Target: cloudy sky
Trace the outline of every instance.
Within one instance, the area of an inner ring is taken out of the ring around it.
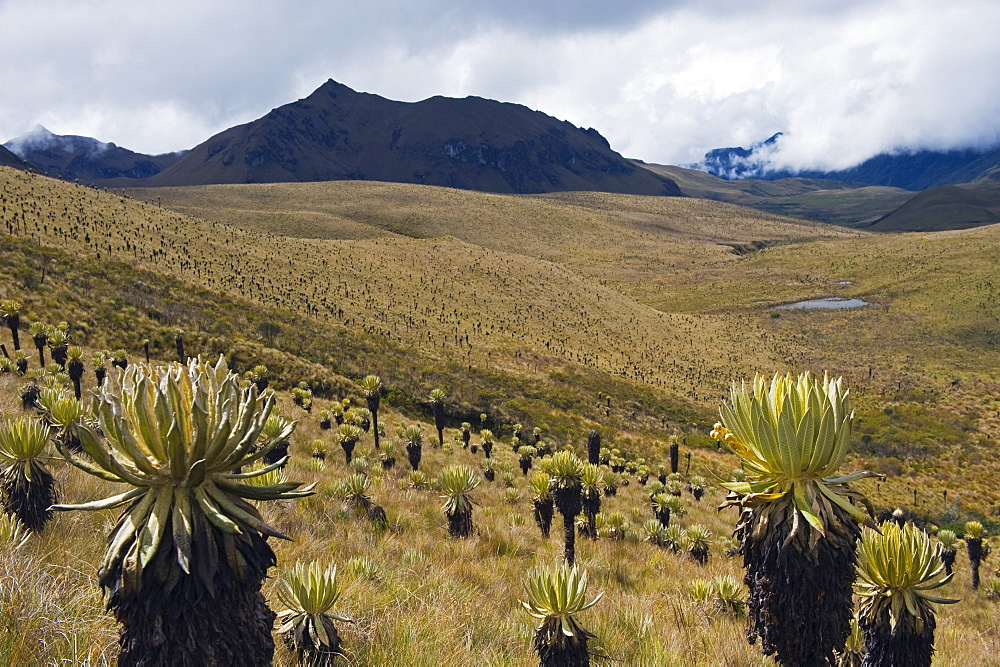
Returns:
[[[710,148],[750,144],[785,131],[774,166],[839,169],[887,150],[979,146],[1000,142],[1000,2],[993,0],[630,0],[619,4],[603,0],[351,0],[287,2],[259,0],[0,0],[0,142],[43,124],[54,133],[87,135],[149,154],[190,148],[227,127],[258,118],[274,107],[304,97],[329,78],[391,99],[415,101],[435,95],[474,95],[526,105],[581,126],[597,128],[620,153],[652,162],[678,164],[696,162]]]

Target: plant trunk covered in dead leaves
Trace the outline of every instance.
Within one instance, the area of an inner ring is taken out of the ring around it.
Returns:
[[[595,635],[581,629],[576,636],[568,636],[563,633],[559,617],[553,617],[545,620],[537,630],[534,637],[534,647],[539,657],[540,667],[585,667],[590,665],[590,655],[587,648],[587,641]]]
[[[806,525],[800,525],[795,538],[784,544],[793,528],[795,509],[789,499],[781,509],[770,506],[744,510],[734,536],[740,541],[746,573],[744,580],[749,590],[750,625],[747,631],[748,640],[753,644],[759,638],[764,655],[773,655],[779,664],[794,666],[836,664],[834,651],[842,651],[849,633],[852,614],[852,587],[856,577],[855,568],[856,542],[860,535],[860,526],[837,506],[833,510],[838,520],[832,523],[826,537],[821,537]],[[764,540],[754,536],[754,530],[762,527]],[[771,526],[761,527],[760,522],[765,516]],[[834,525],[843,531],[838,534],[832,530]],[[810,549],[810,537],[814,543]]]
[[[160,545],[150,563],[142,570],[138,581],[123,572],[121,560],[99,571],[99,583],[109,591],[108,607],[121,624],[119,666],[183,665],[271,665],[274,645],[271,631],[275,617],[261,592],[261,584],[269,567],[275,566],[275,554],[260,533],[247,526],[242,526],[243,534],[235,535],[216,530],[201,513],[194,513],[188,574],[181,567],[171,525],[167,526]],[[136,557],[134,547],[126,559]],[[125,511],[123,521],[130,515]]]
[[[862,667],[929,667],[934,650],[933,641],[936,624],[935,616],[931,613],[924,617],[922,631],[917,633],[910,615],[904,613],[893,629],[890,619],[889,608],[885,607],[881,616],[875,623],[870,625],[862,623],[860,627],[864,637],[865,651]]]
[[[17,517],[25,527],[35,533],[41,533],[45,525],[52,517],[53,513],[49,508],[57,502],[54,478],[43,465],[35,461],[19,461],[10,465],[0,473],[0,496],[3,511]],[[30,468],[26,475],[26,467]]]
[[[295,652],[298,664],[313,667],[329,667],[334,664],[337,657],[343,655],[341,651],[341,640],[334,624],[329,618],[323,617],[321,621],[329,639],[330,644],[314,643],[310,633],[302,633],[297,636],[295,630],[285,633],[282,637],[287,649]]]

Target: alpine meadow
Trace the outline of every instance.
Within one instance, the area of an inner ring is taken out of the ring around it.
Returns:
[[[511,194],[369,180],[98,188],[0,165],[0,664],[127,665],[808,665],[996,664],[1000,642],[1000,224],[894,234],[800,218],[702,197],[708,190],[673,196],[582,191]],[[849,223],[902,204],[902,191],[851,191]],[[826,190],[796,200],[796,215],[834,200]],[[651,187],[665,187],[655,168],[629,163]],[[778,308],[826,298],[855,308]]]

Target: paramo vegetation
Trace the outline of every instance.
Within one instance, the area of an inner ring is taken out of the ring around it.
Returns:
[[[837,360],[837,327],[815,331],[822,348],[793,333],[803,318],[653,309],[642,285],[647,258],[681,247],[712,273],[731,261],[691,233],[678,245],[634,221],[679,214],[647,208],[624,224],[644,260],[631,266],[507,253],[458,240],[373,236],[363,243],[287,238],[182,216],[124,198],[5,170],[0,305],[0,494],[0,627],[0,659],[15,665],[69,661],[93,664],[203,664],[581,665],[607,658],[626,664],[898,664],[903,646],[910,664],[983,664],[1000,652],[995,498],[986,481],[998,472],[985,427],[995,417],[978,398],[992,385],[974,374],[938,378],[945,370],[913,355],[910,374],[884,356],[827,377],[750,372],[784,357],[799,368]],[[802,243],[849,243],[857,233],[794,235],[795,223],[758,216],[748,228],[787,232],[789,263]],[[541,229],[582,206],[596,220],[609,201],[534,202]],[[829,604],[823,623],[803,625],[794,605]],[[768,273],[760,258],[748,258],[741,269]],[[485,200],[517,211],[518,198]],[[447,287],[466,284],[468,303]],[[740,210],[713,208],[715,221]],[[875,252],[899,252],[874,240]]]

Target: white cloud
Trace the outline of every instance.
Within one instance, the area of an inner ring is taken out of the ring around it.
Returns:
[[[22,133],[40,122],[55,133],[88,135],[146,153],[185,149],[228,127],[257,118],[272,108],[306,95],[328,78],[393,99],[414,101],[434,95],[476,95],[520,103],[583,126],[597,127],[622,154],[665,163],[692,163],[713,147],[750,144],[783,130],[786,134],[774,159],[779,166],[838,168],[894,148],[943,148],[994,143],[1000,138],[1000,43],[992,33],[1000,21],[1000,5],[992,0],[904,0],[736,3],[720,0],[628,3],[625,7],[597,1],[448,2],[444,0],[299,3],[176,0],[146,3],[112,0],[78,3],[38,0],[32,3],[0,2],[0,91],[0,141]]]

